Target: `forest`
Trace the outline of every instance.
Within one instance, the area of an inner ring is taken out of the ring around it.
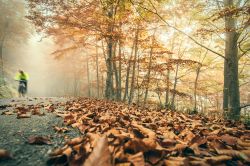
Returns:
[[[149,104],[158,104],[161,108],[182,109],[187,109],[191,111],[216,110],[230,110],[230,118],[239,119],[241,104],[249,102],[249,65],[249,2],[240,0],[236,3],[232,0],[222,2],[216,1],[136,1],[116,0],[118,1],[53,1],[49,2],[39,1],[29,1],[29,13],[27,17],[35,26],[37,31],[53,37],[59,48],[52,53],[57,59],[66,56],[73,57],[79,64],[78,70],[73,71],[78,79],[80,75],[87,75],[87,95],[91,97],[100,97],[113,100],[126,102],[129,104],[134,103],[143,107]],[[81,65],[85,62],[85,68],[81,69]],[[77,80],[73,87],[77,89]],[[242,98],[240,99],[240,88]]]
[[[55,152],[47,162],[60,165],[59,160],[71,165],[127,165],[188,165],[222,164],[227,165],[246,165],[250,163],[250,133],[249,129],[250,117],[250,0],[244,0],[61,0],[0,0],[0,59],[1,63],[0,92],[0,102],[8,102],[0,107],[3,115],[17,115],[17,119],[30,118],[34,115],[43,115],[38,109],[54,114],[64,120],[65,125],[78,129],[85,137],[80,136],[76,142],[66,142],[67,146]],[[14,79],[15,74],[20,68],[29,74],[27,98],[17,98],[17,83]],[[69,129],[60,127],[54,130],[64,133]],[[47,104],[35,103],[30,106],[29,102],[41,101]],[[72,156],[73,152],[68,152],[69,148],[78,152]],[[202,125],[209,129],[205,135]],[[43,138],[43,143],[48,144],[48,138]],[[198,149],[205,144],[205,150]],[[93,149],[86,148],[88,143]],[[59,100],[57,105],[53,99]],[[13,107],[14,111],[6,108]],[[46,97],[55,97],[47,100]],[[102,137],[105,132],[107,137]],[[63,108],[65,112],[59,110]],[[129,125],[129,129],[124,128]]]

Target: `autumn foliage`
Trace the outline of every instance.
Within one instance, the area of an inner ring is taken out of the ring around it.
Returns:
[[[66,142],[64,147],[54,150],[48,163],[55,164],[83,165],[133,165],[137,166],[146,165],[201,165],[226,164],[247,165],[250,161],[250,133],[243,124],[222,120],[218,118],[214,119],[210,119],[196,115],[191,115],[165,110],[148,110],[135,107],[129,107],[121,103],[112,102],[104,100],[88,99],[80,99],[65,103],[65,112],[55,113],[64,118],[64,123],[69,126],[76,128],[82,133],[81,137],[75,138]]]

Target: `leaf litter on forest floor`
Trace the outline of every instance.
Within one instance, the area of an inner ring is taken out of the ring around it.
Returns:
[[[226,164],[246,165],[250,164],[250,131],[245,129],[244,125],[218,119],[211,119],[197,115],[189,115],[181,113],[164,110],[156,111],[158,110],[141,109],[134,107],[130,107],[122,103],[103,100],[91,99],[79,99],[64,103],[65,110],[59,112],[55,111],[56,114],[64,119],[65,125],[78,128],[83,136],[66,141],[65,146],[55,150],[48,162],[53,165],[57,165],[61,162],[71,165],[99,165],[103,162],[104,165],[173,165],[199,165]]]
[[[79,130],[82,136],[70,140],[66,140],[64,147],[53,150],[50,154],[50,158],[47,162],[48,165],[71,165],[78,166],[104,163],[104,165],[139,165],[214,165],[212,164],[223,165],[227,164],[236,165],[250,165],[250,131],[246,129],[244,124],[227,121],[220,119],[213,119],[196,115],[189,115],[178,112],[174,112],[166,110],[159,110],[141,109],[121,103],[94,99],[75,99],[75,100],[54,104],[42,104],[26,106],[16,106],[16,109],[11,113],[16,113],[19,118],[24,118],[33,115],[45,115],[41,108],[48,112],[52,112],[59,117],[63,118],[65,126],[70,126]],[[51,143],[49,138],[35,136],[29,140],[36,144],[49,144]],[[52,126],[58,133],[67,131],[69,127],[64,127]],[[64,108],[63,112],[57,108]]]

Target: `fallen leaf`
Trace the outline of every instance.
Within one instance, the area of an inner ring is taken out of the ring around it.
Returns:
[[[108,146],[108,142],[106,137],[101,137],[98,141],[93,151],[84,163],[84,166],[112,166],[111,161],[111,155]]]
[[[144,157],[142,152],[140,152],[136,154],[128,157],[128,161],[129,161],[135,166],[144,166],[145,164]]]
[[[31,115],[27,114],[17,114],[17,119],[27,118],[31,118]]]
[[[188,159],[184,157],[169,157],[169,158],[165,160],[165,165],[168,166],[183,166],[188,165]]]
[[[30,136],[28,139],[28,143],[30,144],[34,144],[39,145],[48,144],[46,145],[52,144],[49,138],[45,136]]]
[[[220,164],[224,163],[224,162],[232,159],[232,157],[230,156],[224,155],[220,155],[220,156],[206,157],[205,158],[206,161],[211,164]]]
[[[11,154],[10,155],[10,151],[9,153],[8,151],[4,149],[0,149],[0,161],[3,160],[12,159],[13,158]]]

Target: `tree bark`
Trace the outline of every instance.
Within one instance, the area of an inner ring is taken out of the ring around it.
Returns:
[[[115,90],[116,92],[115,97],[116,95],[116,99],[118,102],[119,94],[119,87],[118,89],[119,83],[119,75],[116,64],[116,49],[117,42],[114,47],[113,56],[113,58],[114,60],[115,59],[114,61],[113,59],[113,64],[113,68],[115,79],[115,86],[116,84],[115,88],[117,88]]]
[[[0,43],[0,56],[1,60],[0,58],[1,62],[1,77],[2,79],[0,81],[0,85],[3,84],[1,85],[5,85],[5,80],[4,76],[5,78],[4,69],[4,65],[3,52],[5,37],[5,35],[4,35],[1,40]]]
[[[132,50],[131,48],[131,53],[130,57],[128,61],[128,65],[126,73],[125,87],[124,98],[123,96],[123,101],[126,101],[128,93],[129,79],[130,71],[131,63],[132,55],[133,57],[134,47],[135,43],[133,41]]]
[[[153,42],[154,38],[153,37],[152,41],[152,45],[150,51],[150,55],[149,59],[150,57],[149,61],[148,70],[147,76],[146,89],[144,97],[143,107],[145,107],[145,106],[147,99],[148,95],[148,91],[150,80],[151,69],[152,63],[153,48],[154,40]]]
[[[167,88],[165,94],[166,92],[165,101],[165,108],[168,108],[169,106],[169,99],[170,85],[170,71],[168,68],[167,73]]]
[[[87,59],[86,63],[87,67],[87,75],[88,89],[88,97],[92,96],[91,95],[91,89],[90,80],[89,67],[89,61],[88,56],[87,54]]]
[[[138,39],[139,29],[137,26],[135,37],[135,45],[134,56],[133,61],[132,76],[131,80],[130,93],[128,102],[130,105],[133,99],[134,90],[135,74],[136,63],[137,59],[138,45]]]
[[[121,40],[119,40],[119,50],[118,54],[119,58],[119,67],[118,68],[119,72],[118,75],[119,73],[118,84],[118,101],[122,100],[121,99],[121,89],[122,91],[121,85],[122,87],[121,72],[122,68],[121,55],[122,54],[121,51],[122,45],[121,44]]]
[[[97,95],[98,99],[100,95],[99,90],[100,92],[99,81],[99,64],[98,60],[99,62],[98,55],[98,45],[96,45],[96,72],[97,86]]]
[[[225,17],[226,40],[225,45],[225,51],[226,63],[228,68],[228,72],[229,76],[225,75],[224,76],[224,80],[230,79],[229,80],[229,87],[228,94],[229,92],[228,98],[230,111],[230,115],[229,118],[238,121],[240,118],[240,101],[239,88],[238,67],[238,49],[237,45],[238,35],[236,31],[236,19],[231,15],[229,15]],[[226,8],[230,8],[234,7],[234,3],[233,0],[224,0],[225,9]]]
[[[178,77],[178,73],[179,65],[177,62],[176,69],[175,78],[174,83],[173,94],[171,104],[171,109],[174,110],[175,108],[175,92],[177,84],[178,79],[177,75]]]
[[[197,111],[197,92],[198,80],[200,72],[200,70],[202,66],[200,65],[199,65],[196,71],[196,76],[194,86],[194,111]]]

